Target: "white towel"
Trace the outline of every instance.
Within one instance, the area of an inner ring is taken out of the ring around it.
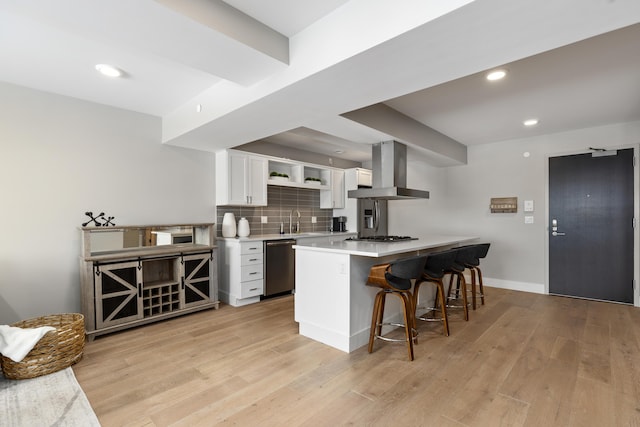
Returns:
[[[16,362],[22,361],[26,355],[30,352],[37,343],[46,333],[55,329],[54,327],[46,326],[35,328],[24,328],[14,327],[7,325],[0,325],[0,353]]]

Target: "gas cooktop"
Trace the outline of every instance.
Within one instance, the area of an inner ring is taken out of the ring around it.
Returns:
[[[408,236],[370,236],[368,237],[353,237],[344,239],[350,241],[357,241],[378,242],[398,242],[412,240],[417,240],[419,239]]]

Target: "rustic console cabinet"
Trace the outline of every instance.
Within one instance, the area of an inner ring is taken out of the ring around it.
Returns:
[[[89,338],[131,327],[209,308],[218,308],[217,263],[217,248],[214,244],[214,224],[131,226],[123,227],[82,227],[81,285],[82,303],[86,333]],[[172,240],[157,238],[165,234],[181,235],[180,244],[171,244]]]

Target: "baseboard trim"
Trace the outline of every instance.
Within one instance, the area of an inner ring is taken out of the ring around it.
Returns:
[[[545,285],[541,283],[521,282],[484,277],[483,282],[484,286],[512,290],[534,293],[541,294],[548,294],[545,290]]]

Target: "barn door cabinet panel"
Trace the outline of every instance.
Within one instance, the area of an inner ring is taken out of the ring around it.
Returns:
[[[139,286],[142,277],[136,260],[106,265],[96,265],[94,272],[95,294],[96,328],[102,328],[139,320],[142,316],[142,300],[138,298]]]
[[[210,278],[212,274],[212,270],[217,267],[217,260],[214,254],[213,258],[207,254],[199,254],[195,255],[185,256],[182,261],[182,288],[184,292],[184,299],[183,304],[185,308],[195,307],[209,302],[212,298],[210,282]],[[217,295],[214,299],[217,300]]]
[[[81,260],[82,311],[85,317],[86,335],[91,339],[99,335],[208,308],[218,308],[217,248],[214,244],[214,224],[193,224],[189,225],[140,226],[109,228],[83,227],[83,253]],[[188,237],[179,244],[168,244],[157,237],[163,233],[179,233]]]

